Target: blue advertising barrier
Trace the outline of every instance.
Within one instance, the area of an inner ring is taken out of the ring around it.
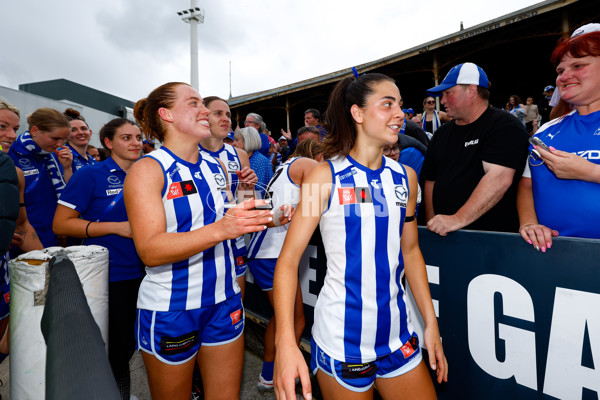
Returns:
[[[545,253],[537,252],[517,234],[461,231],[442,237],[419,227],[420,244],[426,262],[431,291],[450,372],[448,383],[436,387],[440,399],[600,399],[600,240],[569,238],[556,238],[551,249]],[[309,338],[314,305],[325,274],[325,254],[316,233],[301,260],[300,279],[303,291],[307,326],[304,335]],[[271,310],[253,285],[249,283],[246,304],[250,314],[269,317]],[[416,330],[421,331],[419,316],[413,317]]]

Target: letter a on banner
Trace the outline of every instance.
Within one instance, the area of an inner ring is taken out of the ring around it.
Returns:
[[[581,399],[583,387],[595,391],[600,395],[600,294],[579,291],[562,288],[556,288],[555,299],[550,336],[544,387],[544,393],[562,399]],[[593,362],[595,369],[590,368],[582,365],[582,355],[586,325],[588,330]]]

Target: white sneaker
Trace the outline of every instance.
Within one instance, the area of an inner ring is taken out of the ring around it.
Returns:
[[[262,376],[262,373],[259,377],[257,385],[258,390],[262,393],[270,391],[274,389],[274,385],[272,380],[270,381],[265,380]]]

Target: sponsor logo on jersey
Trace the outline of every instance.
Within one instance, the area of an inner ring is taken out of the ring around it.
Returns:
[[[379,188],[377,179],[373,179],[371,182],[371,187],[372,185],[375,189],[379,189],[380,187]]]
[[[171,171],[169,171],[167,175],[168,175],[169,179],[172,179],[175,173],[176,173],[180,170],[179,166],[175,166],[175,168]]]
[[[465,148],[469,146],[470,146],[478,144],[479,140],[480,139],[474,139],[476,140],[472,140],[468,142],[465,142]]]
[[[585,159],[590,160],[600,160],[600,151],[598,150],[583,150],[575,153],[577,155]]]
[[[202,180],[202,175],[200,171],[197,171],[194,173],[194,177],[197,179]]]
[[[121,182],[119,178],[113,175],[109,176],[108,179],[107,179],[109,183],[114,185],[118,184],[122,183]]]
[[[22,167],[26,168],[32,165],[29,159],[23,158],[21,159],[19,159],[19,163]]]
[[[197,193],[197,190],[192,180],[188,180],[190,181],[173,182],[170,186],[168,191],[167,200],[170,200]]]
[[[340,176],[339,179],[342,180],[347,178],[353,175],[357,174],[357,172],[355,168],[351,168],[351,170],[347,173],[343,175]]]
[[[240,256],[236,257],[236,265],[239,266],[244,265],[246,262],[246,257],[244,256]]]
[[[396,185],[394,190],[396,198],[400,201],[395,202],[397,206],[406,207],[408,198],[408,192],[407,188],[403,185]]]
[[[238,163],[235,161],[228,161],[228,168],[229,172],[236,172],[234,171],[239,170]]]
[[[199,332],[200,331],[196,330],[191,332],[177,337],[173,337],[163,336],[160,342],[160,349],[159,353],[167,355],[172,355],[182,353],[188,350],[194,346],[198,342],[199,338]]]
[[[559,132],[560,134],[560,130],[558,131],[552,135],[553,134],[548,133],[547,135],[550,140],[552,140]]]
[[[406,359],[413,355],[414,353],[418,348],[418,338],[413,334],[409,340],[400,348],[403,354],[405,359]]]
[[[232,325],[234,325],[239,322],[241,321],[242,315],[242,308],[231,313],[230,316],[232,321]]]
[[[110,189],[105,191],[107,196],[116,195],[120,193],[122,189]]]
[[[373,203],[373,202],[370,190],[368,187],[343,187],[338,189],[339,201],[341,205],[356,204]]]
[[[3,295],[3,296],[5,303],[8,304],[10,303],[10,292],[8,292]]]
[[[215,176],[214,177],[215,181],[219,187],[220,188],[222,188],[226,186],[226,180],[223,174],[217,173],[213,175]]]
[[[600,135],[600,126],[594,133],[593,135]]]
[[[23,171],[24,176],[27,176],[39,174],[39,170],[37,169],[30,169],[32,170],[27,170]]]

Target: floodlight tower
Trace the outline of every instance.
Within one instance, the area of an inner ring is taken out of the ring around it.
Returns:
[[[191,8],[180,11],[176,13],[181,17],[183,21],[190,24],[190,45],[191,67],[191,74],[190,85],[199,91],[198,62],[198,24],[204,22],[204,11],[198,7],[198,0],[191,0]]]

